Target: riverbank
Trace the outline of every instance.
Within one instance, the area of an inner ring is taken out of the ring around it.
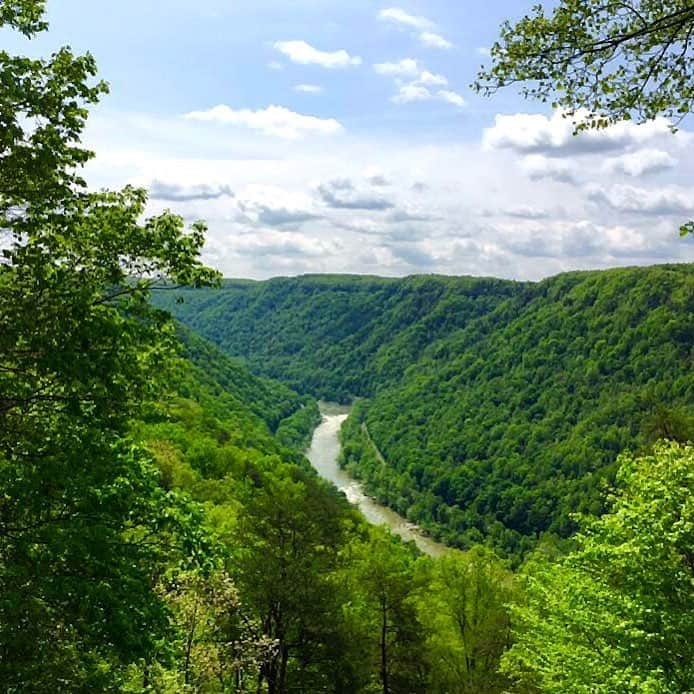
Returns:
[[[339,433],[342,425],[348,416],[350,408],[339,404],[319,402],[322,421],[314,432],[311,445],[305,454],[320,476],[334,484],[343,493],[351,503],[358,507],[369,522],[375,525],[386,525],[397,535],[406,541],[413,541],[422,552],[431,556],[440,556],[450,549],[426,536],[413,524],[391,509],[382,505],[367,495],[361,483],[340,467],[338,463],[340,451]]]

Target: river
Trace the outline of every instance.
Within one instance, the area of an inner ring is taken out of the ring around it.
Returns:
[[[348,415],[349,407],[320,402],[320,407],[323,418],[321,423],[315,430],[311,445],[306,454],[309,460],[320,476],[331,482],[344,493],[349,501],[358,507],[368,521],[375,525],[386,525],[396,534],[407,541],[414,541],[420,551],[431,556],[439,556],[447,551],[446,547],[423,534],[417,527],[392,510],[380,504],[366,494],[361,483],[344,470],[339,467],[338,460],[340,451],[339,432],[342,425]]]

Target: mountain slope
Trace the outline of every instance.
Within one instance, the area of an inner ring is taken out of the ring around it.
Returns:
[[[571,512],[601,510],[604,481],[611,478],[619,451],[644,448],[657,437],[689,438],[694,391],[692,364],[694,339],[694,269],[683,265],[564,274],[535,284],[471,278],[417,277],[395,280],[343,277],[311,277],[255,283],[228,282],[220,293],[188,293],[186,303],[173,309],[178,316],[230,352],[243,357],[255,371],[276,376],[307,393],[344,399],[366,397],[352,417],[362,425],[347,428],[346,464],[383,500],[450,543],[466,546],[483,539],[512,553],[523,551],[543,531],[567,535],[574,529]],[[388,464],[365,453],[367,433]]]

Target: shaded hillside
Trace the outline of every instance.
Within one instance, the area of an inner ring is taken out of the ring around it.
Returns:
[[[542,531],[568,535],[574,528],[570,512],[602,510],[604,480],[611,478],[619,451],[642,448],[659,437],[690,438],[694,386],[691,349],[694,344],[694,273],[691,266],[663,266],[560,275],[536,284],[465,278],[414,277],[395,281],[366,278],[311,277],[255,283],[228,283],[220,293],[191,293],[176,311],[180,318],[220,344],[226,351],[242,356],[258,373],[268,373],[315,395],[345,398],[355,395],[369,398],[355,411],[388,463],[386,467],[365,453],[358,440],[364,430],[354,426],[346,440],[346,462],[381,499],[451,543],[467,546],[483,538],[511,552],[524,551]]]
[[[386,382],[397,382],[406,368],[416,361],[431,342],[490,312],[502,302],[520,292],[525,285],[502,280],[421,276],[399,279],[353,276],[307,276],[293,279],[280,278],[262,282],[226,280],[221,290],[182,291],[157,297],[158,302],[187,325],[216,344],[228,354],[244,358],[254,372],[281,380],[296,390],[329,399],[348,401],[357,396],[371,395]],[[177,296],[184,296],[184,303],[176,303]]]
[[[183,494],[194,501],[188,512],[197,512],[199,531],[209,542],[206,556],[191,555],[184,567],[168,566],[156,585],[166,608],[170,637],[159,659],[128,670],[123,690],[140,691],[143,680],[160,692],[201,691],[323,691],[372,692],[380,686],[382,652],[387,653],[393,692],[456,692],[472,681],[491,693],[507,690],[509,679],[495,671],[508,642],[508,600],[518,592],[505,565],[483,549],[435,562],[381,528],[372,528],[335,487],[319,477],[291,440],[283,439],[290,425],[300,439],[310,434],[318,408],[310,398],[301,398],[280,384],[254,376],[202,339],[188,333],[184,336],[188,358],[180,360],[167,397],[132,427],[134,437],[150,450],[159,470],[159,482],[169,494]],[[468,630],[486,657],[463,672],[451,672],[447,662],[466,645],[453,620],[440,613],[442,603],[477,619]],[[485,586],[476,598],[461,597],[442,578],[451,576]],[[382,640],[382,599],[388,600],[388,630],[397,636]],[[273,437],[269,426],[284,406],[291,406]]]

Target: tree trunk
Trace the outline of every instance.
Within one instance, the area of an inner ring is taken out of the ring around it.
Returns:
[[[194,610],[189,629],[186,642],[184,673],[184,684],[187,685],[190,683],[190,663],[195,631],[197,623],[197,605],[196,603]]]
[[[289,655],[289,651],[287,647],[283,645],[281,649],[281,656],[280,669],[278,679],[278,686],[277,690],[278,694],[283,694],[286,689],[286,680],[288,659]]]
[[[381,653],[381,680],[383,688],[383,694],[390,694],[388,678],[388,664],[387,641],[388,622],[387,619],[387,606],[385,600],[382,600],[381,606],[382,610],[381,637],[380,647]]]

